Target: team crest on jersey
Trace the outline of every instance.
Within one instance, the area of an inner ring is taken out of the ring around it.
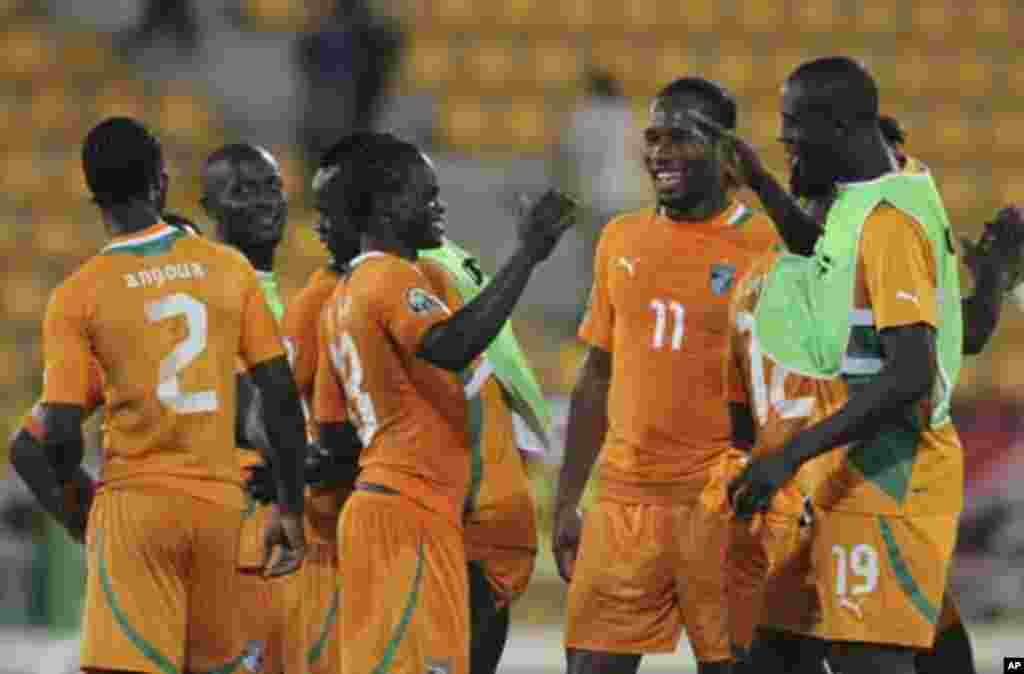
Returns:
[[[710,285],[712,292],[716,295],[723,295],[730,289],[735,279],[736,273],[736,266],[729,264],[715,264],[711,266],[710,281]]]
[[[407,301],[411,310],[415,313],[420,315],[427,314],[436,310],[446,310],[444,303],[434,295],[420,288],[411,288],[407,294]]]
[[[449,674],[451,668],[451,664],[450,660],[440,660],[426,659],[426,665],[425,674]]]

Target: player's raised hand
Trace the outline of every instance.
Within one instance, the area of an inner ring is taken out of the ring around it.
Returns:
[[[560,507],[555,514],[553,531],[552,550],[555,559],[559,574],[566,583],[570,582],[573,574],[582,528],[582,518],[578,509],[574,507]]]
[[[753,458],[746,466],[738,477],[729,484],[727,492],[734,511],[739,519],[749,520],[757,513],[767,511],[770,507],[775,493],[791,479],[798,467],[783,451]]]
[[[964,240],[965,260],[975,277],[984,272],[984,267],[988,266],[1001,276],[1003,283],[1002,289],[1008,292],[1024,281],[1024,209],[1011,205],[1000,210],[993,221],[986,223],[984,232],[976,244],[968,244]]]
[[[738,173],[737,178],[745,185],[756,189],[760,176],[767,172],[758,153],[748,142],[715,121],[695,110],[688,110],[687,114],[706,133],[710,136],[713,142],[724,144],[731,158],[731,162]]]
[[[305,535],[302,514],[282,513],[275,506],[272,510],[271,519],[264,533],[264,555],[262,565],[264,577],[271,578],[291,574],[299,569],[305,556]]]
[[[537,199],[521,198],[518,233],[521,246],[535,256],[536,261],[543,261],[551,254],[561,237],[575,222],[577,203],[573,198],[555,189],[550,189]]]

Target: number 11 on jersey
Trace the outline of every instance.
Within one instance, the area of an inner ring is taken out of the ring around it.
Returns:
[[[685,307],[678,302],[655,299],[650,302],[650,308],[655,312],[655,326],[652,343],[652,349],[659,350],[665,346],[668,329],[669,318],[672,322],[670,348],[674,351],[680,351],[685,331]]]

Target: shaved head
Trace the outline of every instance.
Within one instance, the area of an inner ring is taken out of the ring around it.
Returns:
[[[799,96],[802,107],[824,115],[853,129],[871,125],[877,125],[879,116],[879,92],[875,80],[862,64],[848,57],[828,57],[810,61],[798,67],[787,79],[786,86],[792,96]]]

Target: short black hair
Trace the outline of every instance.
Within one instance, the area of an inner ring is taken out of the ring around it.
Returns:
[[[879,123],[879,93],[877,84],[864,65],[850,57],[834,56],[808,61],[801,65],[787,78],[787,82],[801,86],[809,104],[828,113],[834,120],[841,120],[855,127]]]
[[[360,131],[349,135],[334,144],[325,152],[320,161],[320,170],[335,170],[328,183],[332,189],[340,188],[344,197],[345,215],[360,222],[372,214],[374,200],[377,195],[397,192],[406,179],[406,168],[414,162],[421,159],[421,152],[415,145],[387,132]]]
[[[163,164],[163,155],[160,142],[146,127],[136,120],[126,117],[111,117],[98,124],[88,134],[82,147],[82,160],[86,181],[96,203],[103,208],[140,199],[148,199],[151,188],[158,183]]]
[[[904,145],[906,141],[906,133],[904,129],[896,118],[886,115],[879,115],[879,126],[882,134],[888,143],[894,144]]]
[[[696,96],[709,104],[713,120],[727,129],[735,130],[737,123],[737,106],[734,96],[723,86],[715,82],[699,77],[683,77],[672,82],[661,89],[656,96],[656,100],[667,99],[677,96]]]

